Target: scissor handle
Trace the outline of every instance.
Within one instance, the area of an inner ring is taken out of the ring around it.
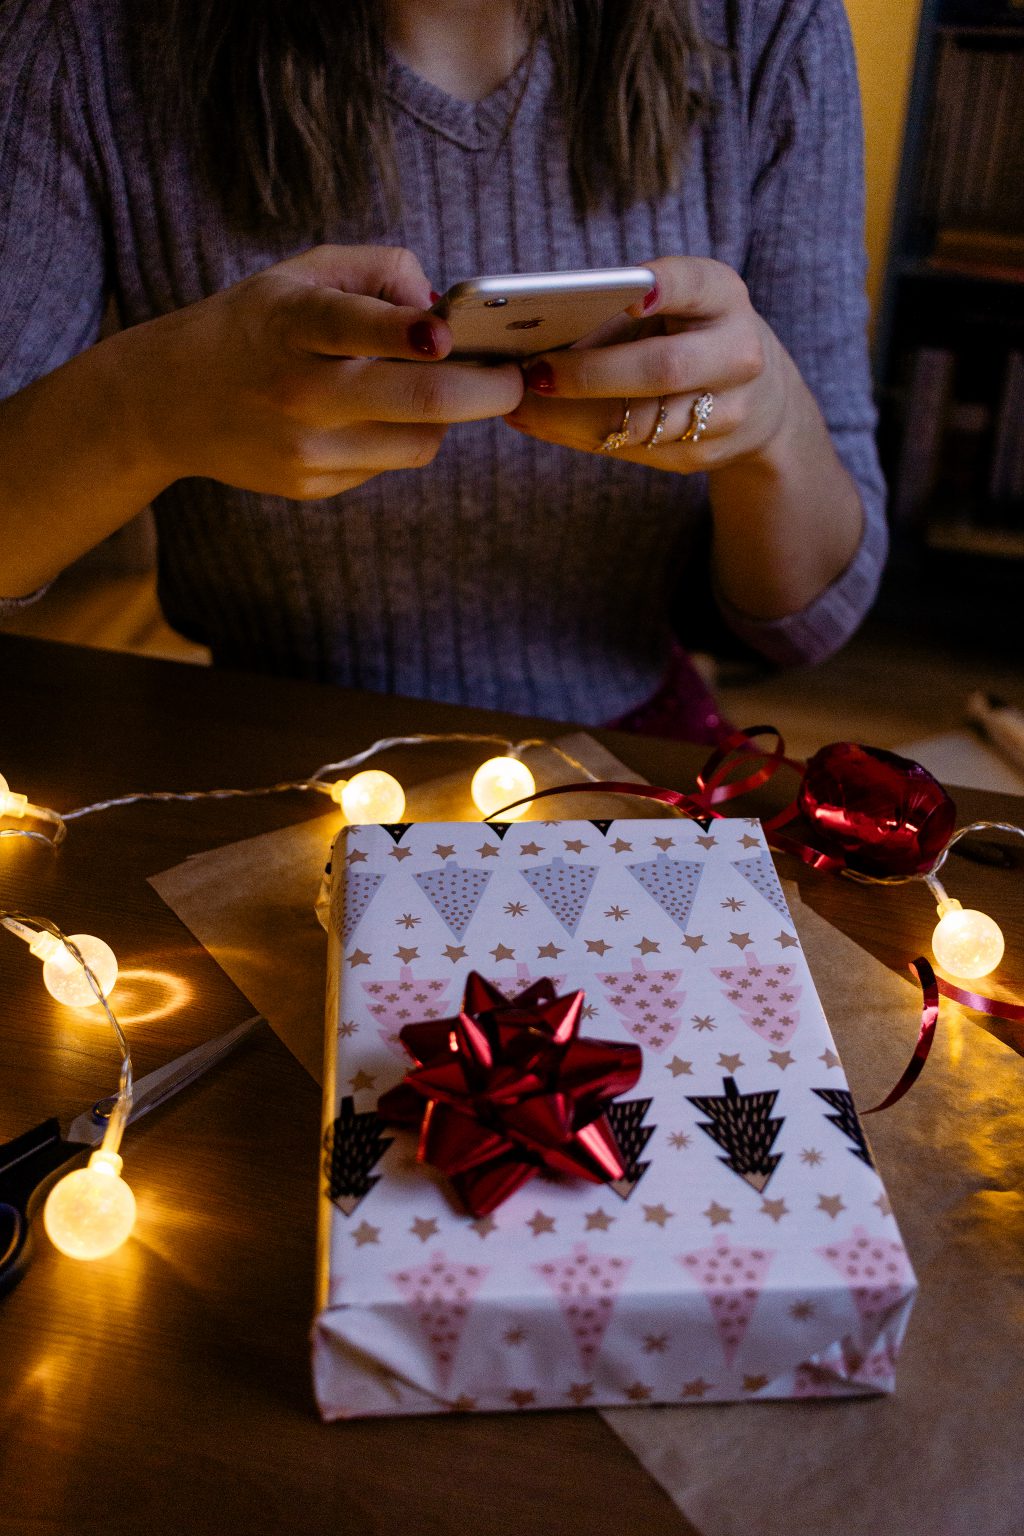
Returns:
[[[28,1234],[28,1222],[24,1213],[17,1207],[6,1201],[0,1201],[0,1245],[5,1245],[0,1248],[0,1293],[10,1284],[17,1271]]]

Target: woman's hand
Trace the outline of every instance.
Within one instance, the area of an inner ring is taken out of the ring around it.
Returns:
[[[400,248],[322,246],[285,261],[195,305],[133,329],[133,386],[125,408],[138,413],[137,428],[167,481],[198,474],[245,489],[297,499],[330,498],[384,471],[425,466],[435,457],[450,423],[508,414],[519,403],[524,385],[515,365],[486,368],[443,361],[452,343],[446,323],[428,313],[431,288],[414,255]]]
[[[725,264],[703,258],[667,257],[649,263],[658,283],[645,302],[626,312],[635,318],[622,340],[623,323],[573,347],[535,359],[524,371],[527,392],[508,423],[535,437],[590,452],[608,451],[648,466],[683,473],[714,468],[764,451],[782,428],[795,367],[768,326],[753,310],[744,281]],[[694,437],[696,401],[710,392],[713,402],[705,426]],[[627,441],[617,448],[610,445],[622,427],[628,400]]]

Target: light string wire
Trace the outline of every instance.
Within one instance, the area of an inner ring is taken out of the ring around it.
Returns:
[[[90,987],[105,1013],[121,1055],[121,1062],[118,1085],[111,1112],[106,1124],[100,1151],[117,1154],[131,1111],[133,1099],[133,1069],[130,1049],[125,1033],[95,975],[76,944],[52,920],[12,910],[0,910],[0,925],[30,945],[38,933],[47,932],[63,946],[82,969]]]
[[[980,820],[966,825],[953,833],[928,871],[898,876],[873,876],[847,868],[840,871],[842,875],[858,883],[891,886],[920,881],[926,884],[938,900],[947,900],[947,894],[938,876],[956,845],[967,836],[986,831],[1000,831],[1024,838],[1024,827],[1014,824],[997,821]]]

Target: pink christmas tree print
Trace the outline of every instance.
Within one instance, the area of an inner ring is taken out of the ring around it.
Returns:
[[[555,857],[550,864],[531,867],[521,871],[524,879],[570,936],[575,935],[598,873],[598,866],[565,863],[561,858]]]
[[[721,983],[724,996],[735,1005],[746,1024],[765,1041],[773,1045],[781,1045],[789,1041],[799,1023],[797,1005],[802,989],[795,982],[795,967],[787,963],[770,964],[762,963],[751,949],[743,953],[744,964],[713,970]]]
[[[565,980],[565,974],[549,975],[545,972],[533,974],[529,966],[519,961],[515,966],[515,975],[496,975],[487,979],[505,996],[511,1000],[543,978],[550,980],[555,989],[556,993],[560,992],[562,985]]]
[[[754,857],[732,862],[732,868],[744,878],[763,899],[767,901],[784,920],[791,922],[791,917],[770,852],[763,851]]]
[[[662,1050],[673,1041],[680,1027],[679,1012],[686,994],[678,987],[681,973],[677,970],[647,970],[640,958],[634,958],[631,971],[602,974],[599,979],[607,990],[609,1003],[620,1015],[628,1032],[653,1052]]]
[[[348,941],[377,891],[384,880],[384,875],[348,870],[345,875],[345,895],[342,928],[343,941]]]
[[[585,1243],[578,1243],[572,1253],[533,1267],[555,1294],[575,1340],[584,1369],[590,1372],[612,1316],[616,1299],[631,1266],[631,1259],[591,1252]]]
[[[402,965],[397,978],[378,978],[361,984],[369,999],[369,1011],[378,1023],[380,1038],[392,1049],[404,1056],[406,1051],[399,1038],[399,1031],[406,1024],[444,1017],[445,1013],[445,995],[450,981],[444,978],[415,978],[411,966]]]
[[[662,851],[655,860],[626,867],[647,893],[683,932],[688,926],[704,865],[697,861],[671,859]]]
[[[459,1343],[476,1294],[488,1273],[487,1267],[450,1262],[441,1250],[437,1250],[421,1265],[409,1267],[391,1276],[403,1300],[413,1313],[433,1356],[440,1386],[446,1386],[450,1378]]]
[[[817,1357],[803,1362],[795,1368],[793,1394],[797,1398],[820,1398],[847,1395],[850,1384],[867,1390],[892,1391],[894,1384],[898,1347],[886,1340],[865,1356],[849,1338],[843,1338]]]
[[[441,869],[415,874],[414,879],[455,937],[460,940],[464,936],[490,880],[490,872],[459,866],[455,860],[448,860]]]
[[[848,1238],[817,1250],[841,1274],[848,1285],[861,1322],[864,1339],[869,1342],[877,1337],[892,1311],[907,1295],[910,1272],[909,1262],[905,1251],[899,1242],[888,1238],[871,1236],[863,1226],[856,1226]]]
[[[678,1261],[695,1278],[707,1295],[727,1365],[730,1369],[736,1354],[748,1328],[773,1255],[771,1251],[738,1246],[721,1237],[714,1245],[678,1256]]]

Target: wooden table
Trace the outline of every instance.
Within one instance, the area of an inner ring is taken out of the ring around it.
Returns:
[[[114,1257],[90,1267],[60,1257],[40,1233],[26,1278],[0,1304],[0,1533],[145,1532],[437,1533],[686,1533],[693,1529],[594,1412],[367,1421],[324,1427],[316,1418],[309,1381],[308,1336],[312,1305],[320,1106],[318,1090],[275,1037],[263,1030],[225,1064],[130,1132],[128,1175],[140,1202],[137,1236]],[[0,771],[34,802],[62,810],[137,790],[243,787],[293,779],[386,735],[459,730],[552,735],[564,726],[0,637]],[[195,853],[322,812],[320,797],[131,805],[74,823],[58,856],[21,839],[0,842],[0,906],[48,915],[67,932],[97,932],[113,944],[122,967],[117,1009],[130,1027],[137,1075],[249,1015],[249,1005],[146,883],[147,877]],[[117,1066],[105,1026],[64,1011],[42,989],[37,961],[14,938],[0,933],[0,1140],[57,1113],[63,1124],[113,1085]],[[790,861],[805,900],[877,954],[899,963],[924,949],[935,918],[923,887],[871,891],[811,874]],[[596,732],[618,756],[654,782],[689,786],[705,750]],[[957,859],[955,891],[1022,929],[1024,894],[1020,878]],[[395,753],[388,763],[408,785],[467,764],[466,748],[433,747]],[[1022,821],[1024,806],[1008,797],[963,795],[961,821],[984,815]],[[764,809],[779,787],[743,809]]]

